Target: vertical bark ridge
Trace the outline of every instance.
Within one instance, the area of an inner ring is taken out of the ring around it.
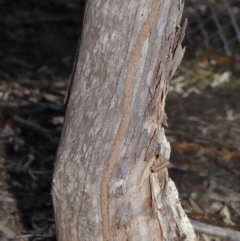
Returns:
[[[105,172],[104,172],[100,187],[101,195],[101,213],[102,217],[103,239],[105,241],[110,240],[109,228],[108,207],[108,185],[111,174],[115,163],[119,154],[120,149],[126,132],[128,128],[131,117],[131,103],[133,90],[132,85],[137,65],[138,62],[141,56],[141,51],[145,41],[148,37],[153,24],[161,5],[162,0],[153,0],[150,11],[147,18],[139,32],[128,63],[126,76],[123,89],[124,95],[122,110],[122,116],[120,124],[115,139],[112,151],[109,158]]]

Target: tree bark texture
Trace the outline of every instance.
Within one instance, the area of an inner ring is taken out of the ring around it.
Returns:
[[[167,166],[170,154],[170,146],[166,139],[163,126],[168,124],[164,108],[169,82],[182,59],[184,51],[181,46],[186,24],[179,26],[183,8],[183,0],[89,0],[86,5],[83,30],[67,106],[63,130],[56,158],[52,189],[58,241],[79,241],[134,240],[138,241],[169,240],[196,240],[195,233],[179,202],[178,193],[172,180],[168,178]]]

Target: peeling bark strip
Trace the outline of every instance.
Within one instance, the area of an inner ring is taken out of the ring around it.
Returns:
[[[128,63],[127,67],[127,71],[126,78],[124,84],[124,96],[122,110],[122,116],[119,128],[116,135],[112,152],[108,161],[107,166],[102,179],[101,186],[101,207],[102,219],[103,235],[104,241],[110,240],[109,231],[108,208],[108,185],[109,179],[112,173],[113,168],[119,154],[120,149],[123,142],[126,131],[129,125],[129,122],[131,118],[131,104],[133,89],[132,83],[136,70],[137,64],[141,56],[141,52],[144,42],[148,37],[153,24],[161,5],[162,0],[153,0],[151,7],[151,11],[149,13],[147,18],[139,32]]]

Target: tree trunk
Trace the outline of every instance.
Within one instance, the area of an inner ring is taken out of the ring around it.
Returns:
[[[69,96],[63,130],[55,164],[52,191],[58,240],[67,241],[134,240],[138,241],[169,240],[195,240],[196,236],[180,204],[177,191],[173,182],[169,179],[166,167],[170,156],[170,146],[166,139],[162,124],[167,126],[167,118],[164,110],[165,100],[168,89],[168,84],[182,58],[184,51],[181,46],[186,24],[179,26],[183,8],[183,0],[134,0],[130,1],[110,0],[89,0],[86,6],[84,24]]]

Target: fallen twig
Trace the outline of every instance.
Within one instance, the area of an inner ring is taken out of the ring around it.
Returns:
[[[239,241],[240,239],[240,232],[233,230],[223,228],[215,226],[197,221],[190,219],[189,219],[194,228],[196,232],[202,233],[216,237],[218,237],[224,240],[233,241]]]
[[[32,131],[37,133],[46,138],[52,142],[53,140],[53,139],[50,133],[46,128],[39,126],[39,125],[28,120],[22,119],[22,118],[17,116],[13,116],[13,119],[12,117],[13,122],[19,125]]]

